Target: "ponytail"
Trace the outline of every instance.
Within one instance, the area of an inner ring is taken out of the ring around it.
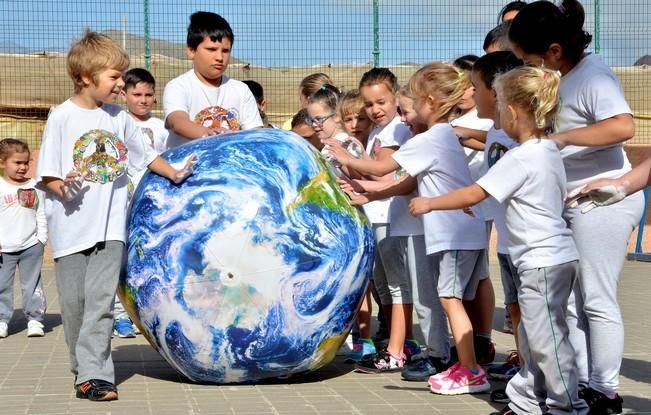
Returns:
[[[560,108],[560,102],[558,96],[558,91],[560,84],[560,74],[556,71],[544,68],[526,66],[513,69],[506,73],[497,77],[494,84],[498,96],[498,100],[504,104],[516,106],[526,111],[533,119],[537,128],[543,129]]]
[[[591,35],[583,29],[585,15],[583,7],[578,0],[563,0],[560,7],[549,1],[543,0],[530,3],[519,12],[513,20],[509,32],[510,41],[528,54],[545,54],[553,43],[558,43],[563,48],[563,57],[568,59],[575,63],[579,61],[584,51],[589,45],[592,39]]]

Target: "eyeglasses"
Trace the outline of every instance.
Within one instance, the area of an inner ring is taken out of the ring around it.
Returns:
[[[327,120],[332,117],[337,113],[333,112],[328,114],[320,116],[313,117],[307,116],[309,117],[305,117],[305,122],[309,125],[320,125],[324,123]]]

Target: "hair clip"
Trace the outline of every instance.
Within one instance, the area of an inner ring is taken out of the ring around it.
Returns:
[[[463,71],[457,71],[458,77],[461,78],[464,76],[465,76],[465,72]]]
[[[318,89],[321,90],[327,90],[326,84],[324,84]]]

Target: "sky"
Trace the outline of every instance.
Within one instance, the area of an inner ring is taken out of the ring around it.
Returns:
[[[300,66],[324,64],[361,64],[373,61],[373,9],[371,0],[341,0],[319,1],[276,0],[149,0],[149,17],[151,37],[184,44],[189,15],[198,9],[220,13],[230,22],[235,34],[234,57],[258,66]],[[480,54],[484,36],[497,22],[497,13],[508,0],[379,0],[380,65],[392,65],[406,62],[423,63],[435,60],[449,60],[466,53]],[[65,51],[86,27],[96,30],[121,29],[125,18],[127,33],[144,35],[144,0],[101,1],[97,0],[0,0],[0,51],[7,52]],[[645,0],[601,0],[600,5],[600,53],[608,64],[615,66],[631,65],[638,57],[651,53],[651,14]],[[585,29],[595,35],[595,0],[583,2],[587,14]]]

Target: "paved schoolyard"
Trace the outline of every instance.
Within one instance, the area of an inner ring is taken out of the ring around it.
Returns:
[[[61,323],[52,265],[47,264],[44,278],[50,307],[46,319],[47,336],[43,338],[27,338],[23,313],[16,312],[10,324],[10,337],[0,340],[0,414],[157,414],[374,414],[486,414],[498,408],[489,402],[488,394],[454,397],[437,396],[428,392],[426,384],[401,381],[399,374],[377,375],[357,374],[340,356],[330,365],[314,373],[288,381],[276,381],[254,386],[206,386],[189,383],[178,376],[140,335],[135,339],[114,339],[113,350],[120,401],[99,403],[75,399]],[[621,379],[621,389],[627,414],[651,414],[651,336],[649,320],[651,316],[651,263],[626,262],[619,295],[626,324],[626,346]],[[513,341],[511,336],[495,331],[499,357],[503,358]],[[496,327],[501,327],[502,307],[497,310]],[[493,278],[499,296],[501,291],[498,278]],[[497,269],[492,268],[493,275],[499,275]],[[494,387],[504,386],[496,381]]]

